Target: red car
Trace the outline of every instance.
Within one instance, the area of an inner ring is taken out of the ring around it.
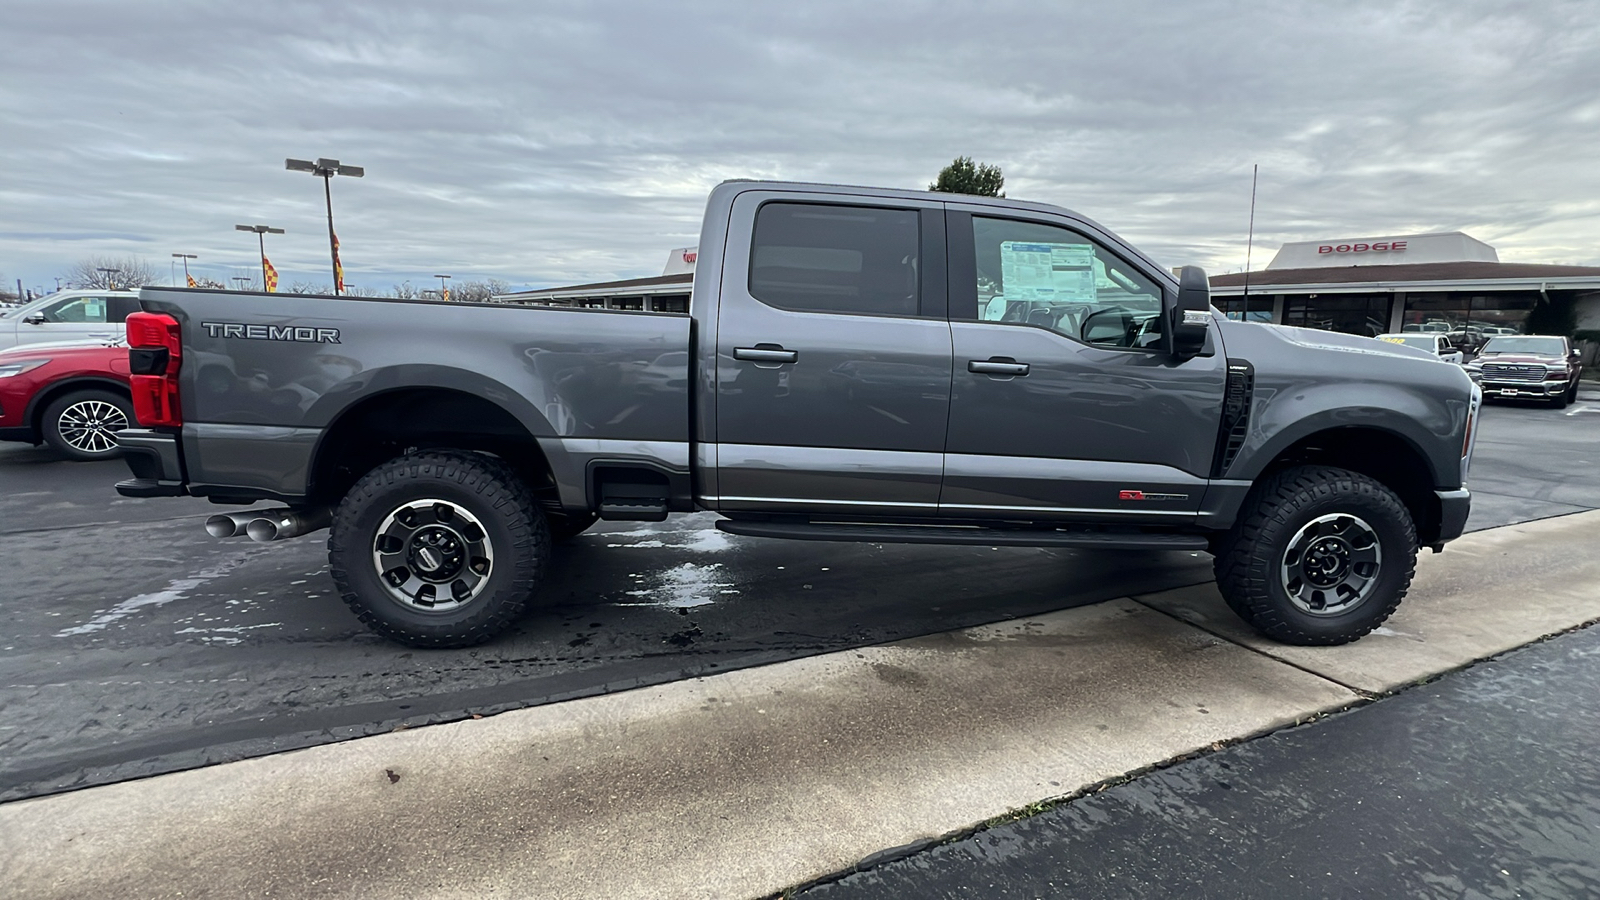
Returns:
[[[123,342],[89,342],[30,344],[0,351],[0,440],[22,441],[34,444],[44,442],[69,458],[80,460],[106,459],[120,453],[115,434],[136,421],[130,397],[128,348]]]

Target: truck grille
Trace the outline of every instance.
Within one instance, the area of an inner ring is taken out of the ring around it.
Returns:
[[[1528,365],[1485,363],[1481,369],[1481,374],[1485,378],[1501,381],[1540,382],[1546,379],[1547,369],[1541,365]]]

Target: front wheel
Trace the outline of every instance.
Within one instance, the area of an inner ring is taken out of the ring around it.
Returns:
[[[504,631],[522,614],[545,569],[551,539],[545,521],[529,489],[508,466],[491,457],[463,451],[426,451],[400,457],[377,467],[357,482],[337,507],[328,541],[330,572],[343,600],[369,628],[387,637],[416,647],[459,647],[481,643]]]
[[[1335,645],[1351,642],[1374,630],[1394,612],[1406,593],[1414,572],[1417,549],[1414,523],[1407,508],[1390,489],[1366,475],[1333,467],[1299,466],[1276,473],[1253,490],[1238,521],[1219,546],[1215,565],[1219,589],[1231,608],[1256,629],[1278,641],[1299,645]]]

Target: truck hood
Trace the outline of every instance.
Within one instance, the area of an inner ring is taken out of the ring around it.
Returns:
[[[1478,365],[1489,363],[1522,364],[1558,365],[1566,362],[1565,357],[1558,355],[1546,355],[1523,353],[1491,353],[1479,357],[1473,361]]]
[[[1395,357],[1440,362],[1437,356],[1426,351],[1400,344],[1394,344],[1367,337],[1300,327],[1258,323],[1254,323],[1259,327],[1269,330],[1287,342],[1303,347],[1317,350],[1373,356]]]

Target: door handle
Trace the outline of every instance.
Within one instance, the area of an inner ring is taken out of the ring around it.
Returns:
[[[994,357],[988,360],[970,360],[967,365],[968,371],[973,373],[994,375],[1013,376],[1026,376],[1030,370],[1030,365],[1025,363],[1019,363],[1008,357]]]
[[[798,351],[782,349],[781,345],[773,344],[760,344],[752,348],[735,348],[733,352],[734,359],[760,362],[775,363],[795,363],[798,359]]]

